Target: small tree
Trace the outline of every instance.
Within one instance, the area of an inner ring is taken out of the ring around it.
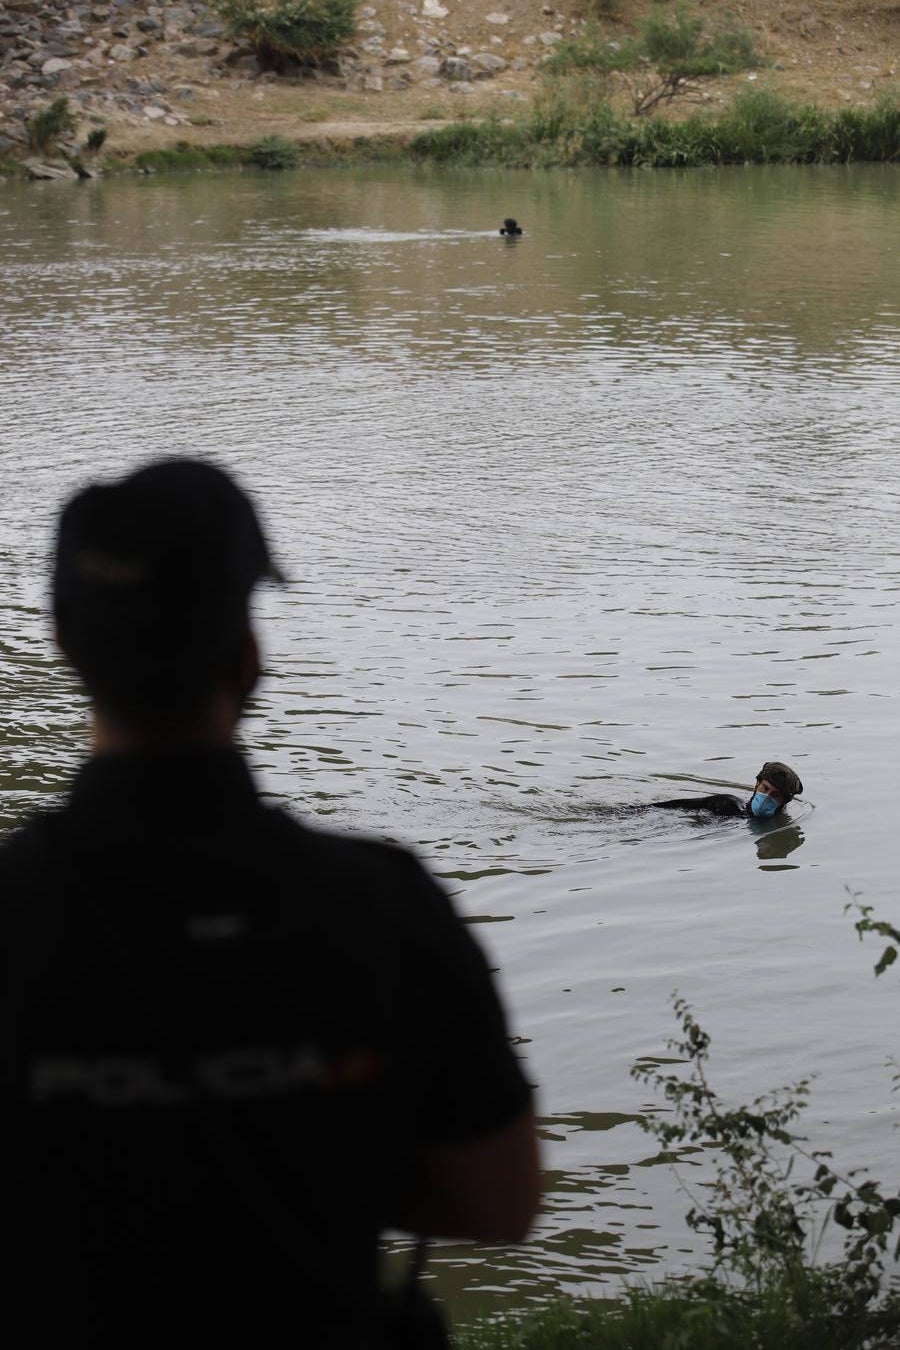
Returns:
[[[34,114],[27,124],[27,131],[29,147],[40,154],[56,149],[59,140],[74,133],[77,121],[70,108],[67,97],[63,95],[53,100],[47,107]]]
[[[304,62],[315,62],[332,53],[348,42],[355,32],[357,0],[214,0],[215,6],[228,22],[233,32],[250,40],[263,67],[277,69],[286,58]]]
[[[727,21],[712,31],[706,32],[704,17],[692,13],[683,5],[678,5],[672,12],[655,7],[641,23],[635,37],[621,41],[606,41],[596,29],[583,38],[559,44],[548,65],[549,69],[559,71],[588,68],[608,74],[615,72],[621,74],[629,88],[635,114],[642,115],[673,99],[698,97],[699,81],[749,68],[762,63],[751,33]]]

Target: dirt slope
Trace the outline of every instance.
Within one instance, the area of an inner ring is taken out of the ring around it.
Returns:
[[[493,110],[505,115],[528,104],[543,85],[543,63],[557,41],[583,27],[591,0],[373,0],[361,7],[354,47],[328,72],[261,73],[251,53],[231,39],[204,3],[154,4],[133,0],[89,4],[44,3],[34,0],[0,0],[0,152],[20,148],[25,118],[59,92],[66,92],[85,126],[101,122],[109,127],[109,148],[124,151],[189,141],[246,143],[273,131],[297,139],[391,133],[410,135],[431,119],[455,118]],[[752,31],[766,63],[759,70],[716,81],[706,95],[712,106],[726,102],[738,88],[753,80],[785,94],[831,106],[868,102],[881,90],[900,84],[900,4],[883,0],[794,0],[784,4],[771,0],[694,0],[693,7],[714,17],[726,10]],[[603,20],[613,40],[633,29],[650,0],[592,0],[610,15]]]

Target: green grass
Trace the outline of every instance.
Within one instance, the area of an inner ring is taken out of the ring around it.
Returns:
[[[174,147],[140,152],[129,164],[120,167],[132,168],[143,173],[173,172],[183,172],[237,167],[247,162],[249,151],[230,146],[199,146],[181,140]]]
[[[20,162],[6,156],[0,155],[0,178],[23,178],[27,177],[27,172]]]
[[[296,143],[276,134],[272,134],[258,140],[249,148],[249,160],[255,166],[272,172],[296,167],[299,160],[299,149]]]
[[[900,162],[900,96],[892,91],[868,107],[831,110],[790,103],[763,89],[746,89],[725,112],[697,114],[677,123],[658,118],[629,118],[618,113],[602,98],[602,81],[589,74],[554,82],[530,110],[513,117],[467,117],[442,128],[424,128],[408,145],[389,134],[324,145],[300,145],[281,137],[267,137],[250,147],[196,145],[182,139],[174,147],[140,152],[132,159],[104,155],[102,166],[106,172],[186,172],[250,167],[283,168],[301,164],[315,165],[414,161],[457,166],[497,165],[527,168],[592,166],[693,167],[738,164]],[[22,177],[24,172],[16,159],[0,157],[0,176]],[[435,105],[425,110],[430,116],[439,112]]]
[[[465,165],[498,164],[514,167],[537,167],[611,164],[653,167],[696,166],[754,163],[846,163],[856,161],[890,162],[900,159],[900,100],[896,93],[885,95],[870,107],[833,111],[790,103],[765,90],[746,90],[723,114],[702,113],[676,123],[657,118],[631,119],[620,116],[601,98],[591,95],[590,77],[569,87],[560,86],[538,101],[531,112],[514,122],[489,118],[422,132],[411,144],[414,156],[439,163]]]
[[[704,1281],[632,1290],[616,1301],[560,1302],[523,1321],[459,1329],[456,1339],[457,1350],[864,1350],[895,1345],[900,1325],[900,1295],[886,1301],[880,1309],[859,1313],[844,1309],[835,1295],[839,1280],[826,1272],[807,1272],[803,1279],[753,1295],[723,1285]]]

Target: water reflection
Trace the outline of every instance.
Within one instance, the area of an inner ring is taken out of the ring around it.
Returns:
[[[799,825],[790,825],[761,834],[756,841],[757,856],[762,861],[780,860],[786,858],[803,844],[805,840],[804,832]]]

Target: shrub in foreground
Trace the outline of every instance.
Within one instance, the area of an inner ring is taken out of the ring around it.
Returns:
[[[672,1282],[650,1289],[631,1289],[617,1301],[559,1302],[524,1320],[464,1329],[457,1334],[457,1350],[883,1350],[895,1345],[900,1308],[896,1299],[887,1302],[882,1312],[861,1320],[835,1312],[833,1296],[826,1279],[812,1276],[803,1286],[774,1286],[754,1296],[720,1282],[695,1280],[682,1285]]]
[[[688,1154],[707,1165],[699,1184],[680,1181],[691,1202],[687,1225],[711,1238],[713,1263],[700,1273],[649,1288],[632,1288],[616,1301],[559,1302],[522,1321],[463,1330],[458,1340],[459,1350],[895,1350],[900,1343],[900,1286],[887,1280],[887,1262],[900,1260],[900,1194],[887,1193],[861,1169],[842,1177],[825,1151],[810,1151],[793,1127],[807,1100],[806,1080],[766,1093],[747,1105],[729,1106],[712,1087],[709,1074],[709,1038],[685,1001],[674,999],[679,1034],[668,1042],[669,1055],[638,1060],[631,1075],[663,1095],[665,1107],[644,1117],[642,1124],[674,1163]],[[887,942],[873,970],[879,977],[900,959],[900,930],[854,899],[860,939],[874,933]],[[829,1264],[815,1264],[822,1232],[829,1220],[844,1232],[843,1259]]]

